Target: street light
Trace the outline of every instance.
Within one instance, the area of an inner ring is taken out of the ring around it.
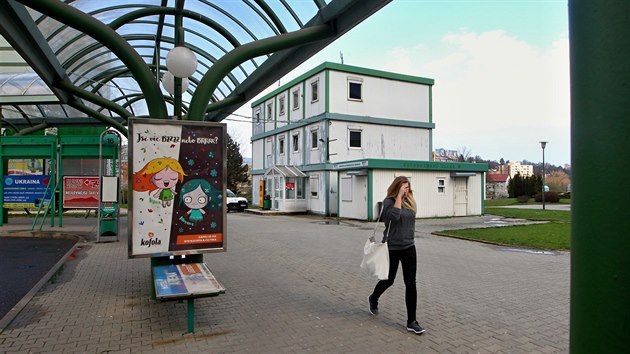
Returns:
[[[543,156],[542,177],[542,209],[545,210],[545,157],[544,153],[547,142],[545,141],[540,141],[540,142],[542,149]]]
[[[198,64],[195,54],[185,46],[179,45],[170,50],[166,58],[166,64],[168,71],[163,76],[162,83],[167,92],[174,96],[174,119],[182,119],[182,92],[188,88],[189,80],[188,78],[195,72]]]

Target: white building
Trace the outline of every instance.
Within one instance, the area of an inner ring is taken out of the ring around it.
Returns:
[[[519,162],[512,162],[508,164],[509,168],[509,173],[510,179],[513,179],[516,174],[518,173],[522,177],[528,177],[533,176],[533,165],[523,165]]]
[[[384,198],[387,187],[396,175],[403,174],[412,178],[412,185],[419,203],[418,217],[465,215],[478,215],[483,212],[484,178],[486,164],[432,162],[432,131],[435,126],[432,121],[431,100],[433,80],[429,79],[326,62],[272,92],[253,103],[252,163],[253,201],[262,203],[261,193],[271,197],[271,209],[285,211],[306,211],[318,214],[372,220],[377,217],[377,204]]]

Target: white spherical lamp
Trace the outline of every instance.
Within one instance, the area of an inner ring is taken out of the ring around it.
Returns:
[[[175,91],[175,78],[172,73],[168,72],[166,72],[163,76],[162,80],[162,84],[164,88],[169,94],[173,95]],[[189,79],[187,78],[182,78],[181,87],[182,92],[186,91],[189,85]]]
[[[177,46],[170,50],[166,58],[166,64],[168,69],[174,76],[183,78],[191,76],[195,71],[197,67],[197,59],[195,55],[191,50],[186,47],[182,46]]]
[[[174,89],[175,85],[174,81],[174,77],[172,73],[170,72],[165,72],[162,78],[162,84],[164,88],[169,94],[173,95],[175,90]]]

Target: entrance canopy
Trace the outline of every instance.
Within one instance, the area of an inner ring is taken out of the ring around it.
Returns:
[[[125,134],[128,117],[145,116],[164,119],[174,115],[179,119],[221,121],[264,89],[391,1],[387,0],[315,0],[275,1],[253,0],[231,1],[199,0],[40,0],[0,0],[0,33],[6,42],[0,41],[0,79],[0,117],[2,125],[18,135],[24,129],[34,130],[54,126],[74,126],[99,125],[112,126]],[[174,79],[174,93],[169,94],[160,83],[167,70],[166,56],[175,46],[185,46],[193,52],[199,65],[187,79]],[[16,71],[27,71],[29,74],[12,74]]]
[[[309,177],[296,167],[291,165],[275,165],[269,169],[265,172],[264,177],[279,176],[290,178],[304,178]]]

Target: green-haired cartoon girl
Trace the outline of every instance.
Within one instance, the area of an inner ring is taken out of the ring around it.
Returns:
[[[174,159],[165,157],[151,160],[139,171],[134,174],[132,188],[136,191],[148,191],[151,196],[162,201],[162,207],[170,206],[176,194],[175,189],[177,182],[182,181],[185,174],[179,162]]]
[[[180,191],[179,206],[183,203],[190,209],[187,213],[189,216],[190,221],[197,222],[203,220],[203,216],[205,213],[204,207],[212,210],[218,210],[221,206],[221,200],[222,194],[215,188],[211,186],[209,182],[204,179],[192,179],[183,184]]]

